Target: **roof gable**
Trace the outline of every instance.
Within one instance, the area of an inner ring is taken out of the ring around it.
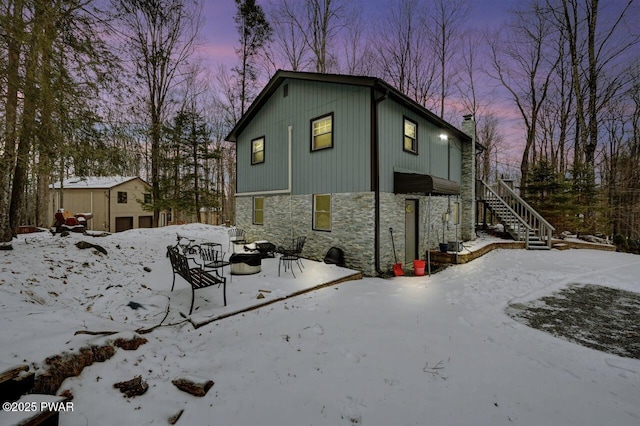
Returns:
[[[224,140],[236,142],[238,137],[283,82],[287,79],[302,80],[370,87],[375,89],[402,105],[412,110],[420,116],[440,127],[449,131],[461,140],[470,142],[472,138],[462,131],[444,120],[382,80],[376,77],[300,72],[278,70]]]

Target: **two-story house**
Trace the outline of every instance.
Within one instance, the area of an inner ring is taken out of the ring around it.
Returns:
[[[474,125],[469,116],[463,123],[469,134],[460,131],[378,78],[283,71],[277,71],[226,139],[237,143],[236,223],[253,239],[269,240],[279,245],[293,236],[306,235],[307,241],[303,253],[305,257],[320,260],[333,245],[344,250],[346,265],[369,275],[377,275],[390,270],[395,261],[390,229],[392,227],[398,261],[410,265],[411,260],[424,258],[427,249],[435,247],[442,241],[474,239],[475,211],[474,202],[475,164]]]

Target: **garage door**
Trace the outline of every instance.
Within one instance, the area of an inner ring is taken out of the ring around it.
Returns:
[[[127,231],[125,230],[133,229],[133,217],[116,217],[115,220],[116,227],[115,231],[118,232]]]
[[[153,226],[153,216],[140,216],[139,219],[139,228],[152,228]]]

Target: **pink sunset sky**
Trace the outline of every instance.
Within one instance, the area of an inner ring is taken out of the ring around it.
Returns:
[[[238,61],[234,48],[238,45],[238,33],[235,26],[234,19],[237,9],[234,0],[206,0],[203,5],[203,25],[201,31],[201,41],[202,45],[200,49],[210,73],[215,74],[219,64],[231,69]],[[499,162],[515,166],[521,155],[520,141],[524,138],[524,132],[521,127],[521,119],[518,112],[505,96],[491,98],[500,105],[491,105],[493,109],[498,112],[503,126],[502,131],[506,150],[500,154]],[[508,17],[510,9],[517,5],[517,0],[471,0],[471,7],[468,20],[464,24],[470,28],[483,29],[501,28]],[[363,10],[371,10],[371,16],[383,16],[395,3],[388,0],[355,0],[361,4]],[[263,8],[268,9],[269,1],[257,1]],[[496,83],[488,80],[487,84],[492,86]],[[461,123],[451,123],[457,126]]]
[[[238,36],[233,19],[236,13],[236,5],[234,0],[205,0],[203,7],[204,23],[201,33],[204,52],[214,57],[213,62],[227,64],[234,64],[237,59],[233,48],[237,44]],[[487,28],[500,26],[506,17],[510,8],[517,4],[517,0],[471,0],[470,18],[466,24],[471,27]],[[374,13],[383,15],[391,6],[392,2],[388,0],[355,0],[369,8]],[[268,7],[269,1],[258,1],[265,9]]]

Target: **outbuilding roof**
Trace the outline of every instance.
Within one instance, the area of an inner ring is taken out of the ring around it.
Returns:
[[[138,177],[134,176],[111,176],[109,177],[72,177],[64,180],[62,186],[65,189],[110,189],[130,181],[137,179],[139,179],[146,184],[146,182]],[[51,189],[61,189],[61,184],[59,181],[51,185]]]

